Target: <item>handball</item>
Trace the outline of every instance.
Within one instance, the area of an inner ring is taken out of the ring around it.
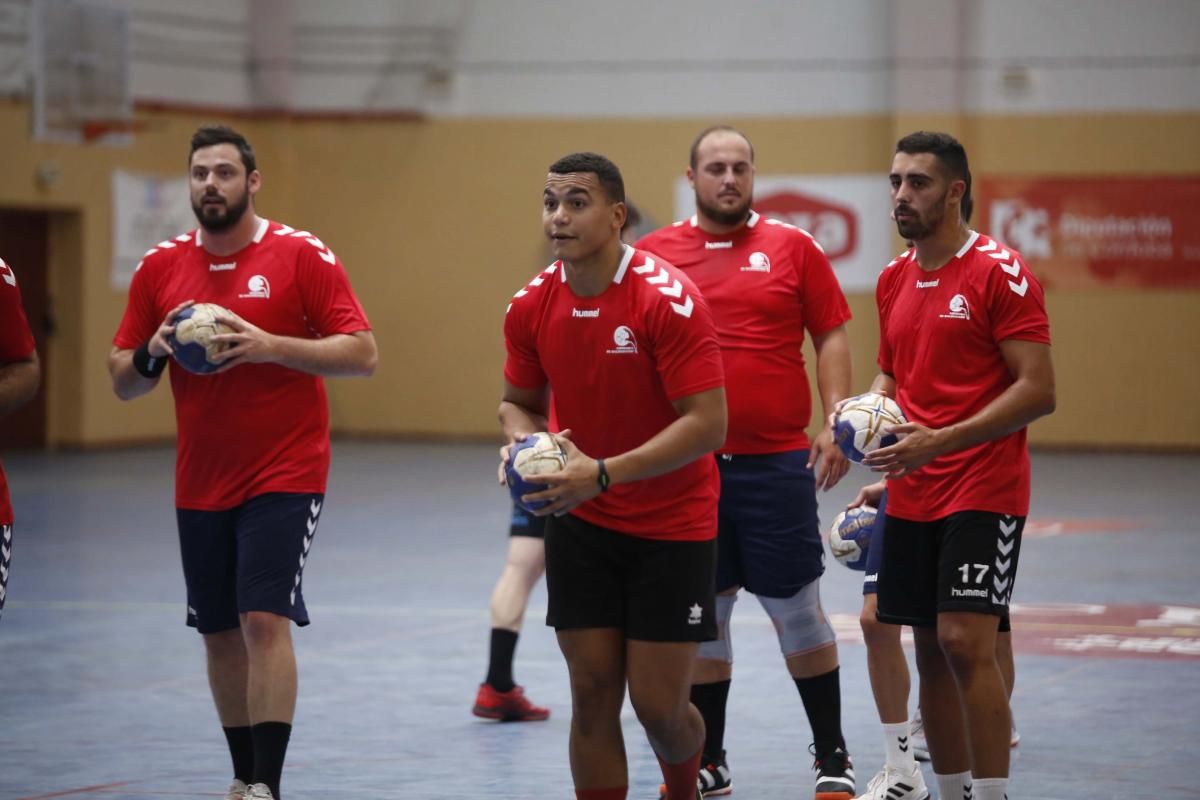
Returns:
[[[877,449],[895,444],[899,439],[898,435],[886,432],[888,427],[908,422],[897,403],[892,399],[878,393],[866,393],[847,400],[835,416],[833,435],[835,441],[848,459],[860,464],[866,455]]]
[[[876,508],[864,505],[843,511],[834,519],[829,535],[830,550],[838,561],[851,569],[861,571],[866,569],[867,556],[871,541],[872,530],[877,518]]]
[[[175,360],[190,373],[203,374],[215,372],[221,365],[211,360],[214,355],[232,347],[230,343],[215,342],[211,339],[215,334],[233,333],[230,327],[217,321],[217,313],[230,313],[221,306],[209,303],[199,303],[182,310],[174,319],[175,331],[169,338]]]
[[[522,502],[521,497],[526,494],[536,493],[545,489],[546,485],[525,480],[527,476],[547,474],[561,471],[565,466],[567,458],[565,451],[553,435],[545,432],[539,432],[514,445],[510,452],[509,460],[505,467],[505,479],[511,495],[515,503],[528,511],[534,511],[547,505],[547,501]]]

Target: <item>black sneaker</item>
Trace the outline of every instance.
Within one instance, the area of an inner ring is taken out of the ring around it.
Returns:
[[[815,745],[810,745],[810,753],[814,753],[814,763],[813,767],[816,772],[815,800],[853,800],[856,793],[855,778],[851,758],[844,748],[839,747],[828,753],[820,754],[815,753]]]

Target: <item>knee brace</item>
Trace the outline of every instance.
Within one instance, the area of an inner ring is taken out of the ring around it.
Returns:
[[[835,635],[831,624],[820,604],[818,580],[813,580],[789,598],[759,597],[760,603],[772,621],[776,630],[783,655],[787,657],[812,651],[835,642]]]
[[[733,663],[733,654],[731,640],[730,622],[733,606],[736,600],[736,594],[729,595],[719,595],[715,598],[716,614],[718,626],[718,639],[700,643],[698,653],[698,658],[720,661],[727,663]]]

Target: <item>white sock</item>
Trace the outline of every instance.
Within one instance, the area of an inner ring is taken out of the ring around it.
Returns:
[[[943,800],[973,800],[972,791],[972,779],[970,771],[960,773],[944,775],[935,773],[935,779],[939,796]]]
[[[907,773],[911,773],[917,768],[910,735],[909,725],[907,721],[900,723],[883,725],[886,749],[886,764],[890,767],[901,770]]]
[[[973,784],[974,800],[1007,800],[1007,791],[1009,779],[1005,778],[983,778],[975,779]]]

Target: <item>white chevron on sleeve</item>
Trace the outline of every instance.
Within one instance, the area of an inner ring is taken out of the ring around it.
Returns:
[[[285,224],[281,224],[281,227],[274,232],[275,235],[280,236],[285,236],[289,235],[295,231],[295,229]]]
[[[664,284],[671,278],[665,268],[660,268],[660,272],[656,275],[646,279],[648,283],[655,285]]]
[[[679,298],[682,293],[682,283],[676,279],[670,287],[664,286],[659,288],[659,291],[665,295],[672,297]]]
[[[691,316],[694,306],[693,302],[689,295],[684,297],[684,302],[682,303],[671,302],[670,304],[674,312],[688,318]]]
[[[1002,270],[1013,277],[1017,277],[1020,272],[1020,265],[1019,261],[1015,260],[1011,264],[1001,263],[999,265]]]
[[[647,257],[645,263],[642,265],[637,267],[633,267],[633,271],[638,274],[645,274],[654,270],[656,266],[655,262],[653,258]]]
[[[988,255],[994,259],[1001,261],[1007,261],[1011,257],[1011,253],[1007,249],[1003,249],[1000,253],[989,253]]]
[[[996,249],[997,245],[995,241],[990,241],[976,248],[977,251],[986,253]]]
[[[1008,281],[1008,285],[1012,291],[1022,297],[1026,294],[1028,287],[1028,281],[1023,276],[1019,284],[1012,281]]]

